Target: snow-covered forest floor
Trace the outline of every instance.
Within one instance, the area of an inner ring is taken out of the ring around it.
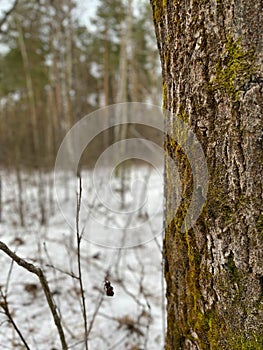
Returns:
[[[81,243],[81,263],[87,310],[89,341],[89,350],[127,349],[132,350],[159,350],[163,348],[165,327],[164,282],[162,276],[162,257],[161,252],[163,212],[163,188],[162,169],[158,171],[135,167],[129,173],[124,181],[117,177],[112,178],[111,193],[106,196],[106,206],[92,182],[92,172],[82,172],[82,199],[79,223],[80,231],[83,236]],[[61,177],[61,186],[53,187],[53,174],[38,175],[22,173],[22,188],[18,186],[16,174],[3,172],[1,176],[2,184],[2,221],[0,225],[0,240],[7,244],[11,250],[28,261],[42,268],[46,275],[64,327],[69,349],[84,349],[84,330],[82,313],[80,287],[78,278],[76,226],[77,195],[80,189],[78,179]],[[12,317],[31,349],[36,350],[53,350],[61,348],[57,332],[41,286],[37,278],[21,267],[11,263],[11,259],[0,250],[0,284],[2,293],[7,297],[8,306]],[[25,349],[13,327],[2,310],[0,310],[0,349]],[[107,296],[104,289],[105,278],[109,279],[114,289],[114,297]],[[123,208],[114,207],[112,201],[120,200],[122,188],[125,192]],[[23,211],[24,227],[22,227],[18,209]],[[56,199],[56,190],[60,199],[60,209]],[[41,210],[46,222],[41,224]],[[100,188],[104,188],[101,181]]]

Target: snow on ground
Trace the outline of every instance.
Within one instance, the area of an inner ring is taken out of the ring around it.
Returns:
[[[131,169],[123,182],[119,177],[113,176],[109,194],[105,192],[110,188],[103,189],[104,184],[102,180],[97,188],[92,181],[92,172],[86,171],[82,173],[82,203],[80,213],[80,230],[83,234],[81,245],[81,260],[87,310],[88,328],[92,325],[89,337],[89,350],[106,349],[153,350],[162,349],[164,342],[164,284],[162,276],[162,259],[161,255],[163,194],[162,169],[156,170],[136,166]],[[19,255],[28,261],[42,267],[46,275],[64,327],[69,349],[84,349],[84,333],[79,282],[74,276],[78,275],[75,222],[76,218],[76,193],[79,189],[76,178],[61,176],[60,186],[56,186],[60,207],[53,199],[53,173],[40,176],[36,174],[23,174],[22,191],[23,210],[25,214],[25,227],[21,227],[19,215],[19,193],[16,175],[3,172],[1,176],[2,182],[2,222],[0,226],[0,239]],[[32,350],[48,350],[61,349],[57,332],[40,285],[36,277],[15,264],[11,264],[10,258],[0,251],[0,283],[2,291],[7,294],[7,299],[10,311],[14,320]],[[1,310],[0,317],[0,349],[25,349],[13,328]],[[104,280],[107,275],[114,289],[114,297],[107,296],[104,289]],[[121,209],[121,183],[125,189],[125,203]],[[45,225],[40,224],[43,204],[47,221]],[[40,189],[38,183],[44,185]],[[104,198],[98,196],[98,191]]]

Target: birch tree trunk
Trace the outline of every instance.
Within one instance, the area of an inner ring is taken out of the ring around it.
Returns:
[[[202,213],[193,228],[182,234],[181,224],[193,190],[193,180],[189,163],[179,145],[170,137],[165,140],[166,154],[176,159],[182,182],[182,199],[178,210],[174,212],[175,195],[173,190],[175,178],[167,160],[165,177],[166,189],[166,231],[164,243],[165,275],[167,286],[167,314],[168,320],[166,349],[263,349],[263,265],[263,238],[262,179],[263,169],[262,91],[263,87],[262,66],[262,0],[215,1],[211,0],[195,1],[151,0],[157,40],[162,65],[163,83],[163,107],[173,112],[166,120],[166,127],[173,133],[174,118],[179,117],[187,121],[202,145],[207,161],[209,173],[208,195]],[[174,218],[168,225],[167,218]]]

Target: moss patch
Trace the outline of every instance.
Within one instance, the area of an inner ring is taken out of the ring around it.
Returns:
[[[166,10],[166,0],[155,0],[152,2],[153,12],[153,19],[155,23],[156,21],[158,24],[161,20]]]
[[[263,349],[263,335],[252,332],[251,334],[247,335],[240,333],[236,334],[229,329],[226,325],[223,319],[220,317],[215,309],[212,309],[205,314],[199,313],[198,321],[195,328],[199,336],[199,340],[198,342],[201,348],[201,349],[218,350],[259,350]]]
[[[228,343],[231,349],[234,350],[262,350],[263,348],[263,337],[262,335],[252,334],[251,336],[247,337],[246,337],[242,335],[235,336],[237,337],[230,338]]]
[[[234,101],[238,101],[241,90],[245,83],[251,76],[255,71],[255,57],[254,50],[246,50],[242,47],[241,43],[241,39],[235,40],[231,37],[227,36],[225,45],[225,49],[220,57],[216,67],[215,77],[212,84],[214,90],[219,90],[231,97]]]

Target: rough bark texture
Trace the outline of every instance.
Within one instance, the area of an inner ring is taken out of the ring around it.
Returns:
[[[209,185],[207,201],[201,215],[193,228],[181,234],[181,224],[191,197],[193,181],[189,164],[179,145],[169,137],[165,143],[167,155],[176,158],[182,182],[182,199],[179,209],[174,214],[174,177],[168,161],[166,165],[166,218],[175,217],[166,228],[164,245],[165,275],[167,284],[168,322],[166,350],[191,349],[263,349],[263,265],[263,214],[262,201],[263,195],[262,182],[263,166],[262,93],[263,89],[262,64],[262,0],[197,0],[173,1],[151,0],[157,40],[162,64],[163,80],[164,107],[188,122],[203,146],[209,168]],[[173,129],[173,115],[166,117],[166,127]]]

